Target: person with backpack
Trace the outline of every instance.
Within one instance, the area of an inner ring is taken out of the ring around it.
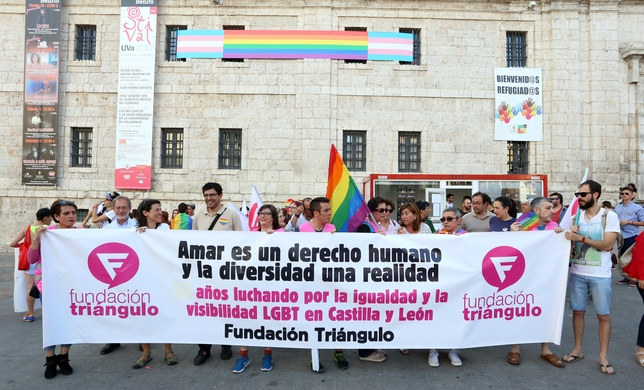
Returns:
[[[9,244],[13,248],[21,248],[21,252],[20,257],[26,257],[28,249],[31,245],[31,238],[34,234],[36,229],[42,226],[48,226],[52,220],[51,214],[49,208],[41,208],[36,213],[37,221],[32,225],[28,225],[20,230]],[[34,275],[36,268],[36,264],[28,264],[27,260],[28,269],[24,270],[24,275],[27,288],[26,301],[28,310],[26,314],[22,317],[22,321],[27,322],[33,322],[35,319],[34,308],[35,302],[35,298],[29,295],[30,290],[34,284]]]

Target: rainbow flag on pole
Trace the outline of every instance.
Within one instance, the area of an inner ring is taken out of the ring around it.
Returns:
[[[339,232],[355,232],[358,227],[364,222],[369,212],[369,210],[362,195],[356,185],[335,146],[336,145],[332,145],[330,155],[328,175],[328,182],[326,196],[330,201],[332,216],[331,222]]]

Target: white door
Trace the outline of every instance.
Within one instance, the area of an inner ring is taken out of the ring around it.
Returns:
[[[446,202],[446,189],[426,188],[426,201],[430,203],[431,207],[431,211],[429,217],[433,224],[435,229],[439,230],[443,226],[440,222],[440,218],[442,217],[442,211],[444,210]]]

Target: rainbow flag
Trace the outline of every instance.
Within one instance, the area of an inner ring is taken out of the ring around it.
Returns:
[[[173,219],[171,225],[171,229],[176,230],[191,230],[192,228],[192,223],[193,223],[192,219],[188,214],[184,213],[178,213]]]
[[[404,33],[353,31],[288,30],[179,30],[177,37],[177,58],[243,58],[276,59],[301,59],[306,58],[321,59],[413,61],[413,35]]]
[[[336,148],[335,145],[332,145],[330,155],[328,175],[328,182],[326,196],[330,201],[332,216],[331,222],[339,232],[354,232],[365,220],[369,210],[362,195],[359,191],[355,183]]]

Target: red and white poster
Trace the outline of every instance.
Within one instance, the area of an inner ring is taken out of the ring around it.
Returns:
[[[116,139],[115,162],[115,189],[150,189],[152,178],[152,143],[154,96],[154,89],[157,18],[157,0],[122,0],[121,5],[118,89]]]

